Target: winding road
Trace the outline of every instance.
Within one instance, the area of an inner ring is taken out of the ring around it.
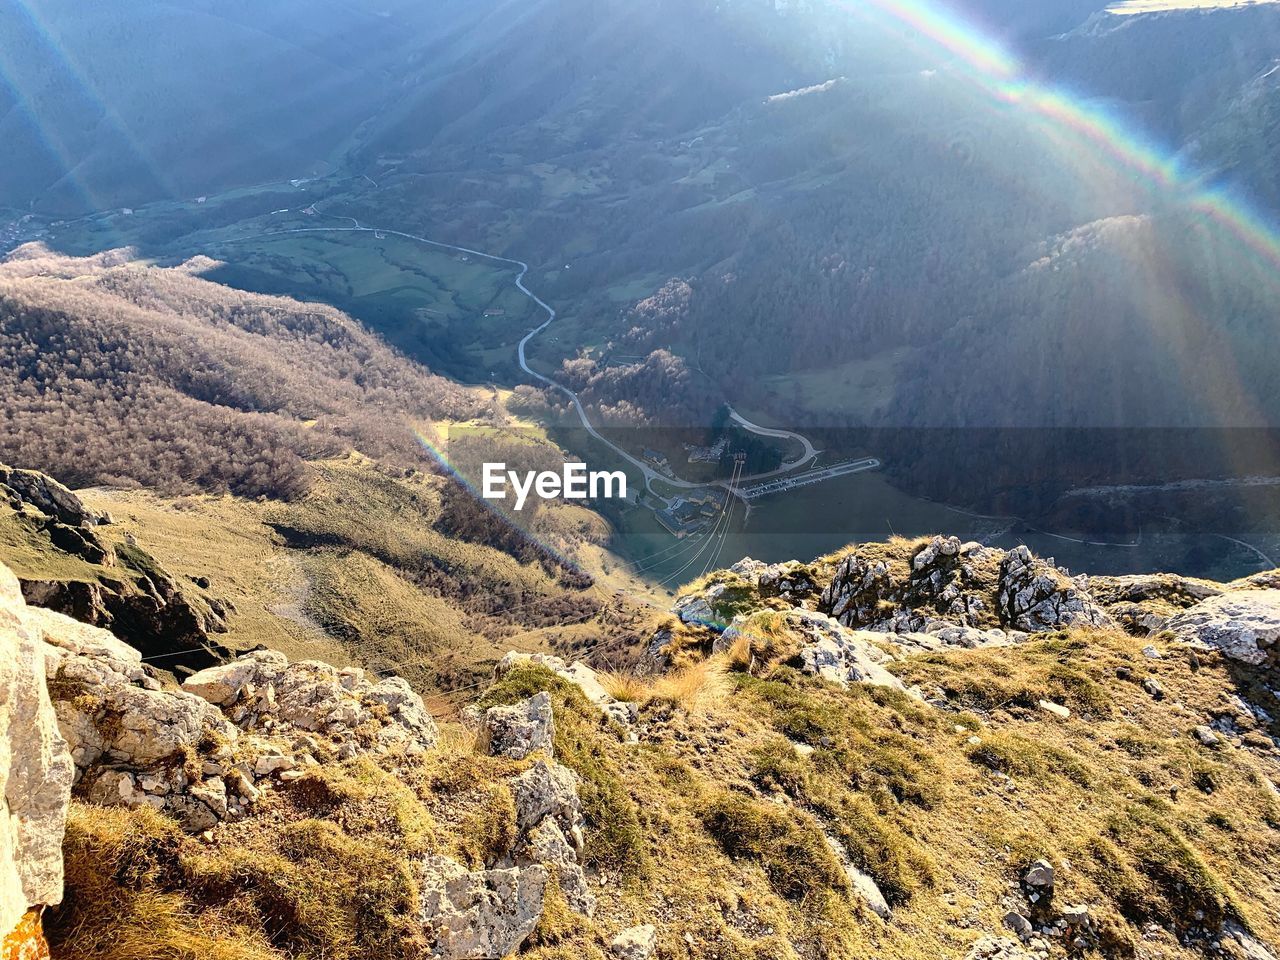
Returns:
[[[697,489],[709,486],[719,486],[735,494],[738,484],[764,480],[790,472],[812,461],[819,453],[808,438],[793,432],[762,427],[750,421],[728,406],[729,417],[738,425],[761,436],[792,440],[801,444],[802,452],[799,459],[785,462],[775,470],[737,478],[733,481],[692,482],[662,473],[602,435],[591,422],[577,393],[565,385],[532,369],[527,360],[527,345],[557,319],[557,311],[526,286],[524,280],[530,268],[525,262],[388,228],[364,226],[353,217],[320,213],[320,215],[350,221],[351,227],[313,227],[284,229],[223,241],[232,243],[278,236],[315,233],[370,233],[395,236],[437,248],[465,254],[519,269],[514,286],[547,314],[547,319],[526,334],[518,343],[518,362],[522,371],[539,382],[561,393],[571,402],[585,431],[644,475],[646,489],[651,490],[655,480],[679,489]]]

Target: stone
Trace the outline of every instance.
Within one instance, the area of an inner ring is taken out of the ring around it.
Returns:
[[[523,843],[520,860],[543,865],[555,873],[561,889],[571,909],[585,916],[592,916],[597,902],[588,887],[583,869],[578,863],[577,852],[558,822],[553,817],[548,817],[527,833]]]
[[[379,750],[402,749],[415,754],[435,745],[439,731],[421,699],[403,679],[396,676],[371,682],[362,670],[341,669],[316,661],[291,662],[279,652],[263,650],[245,654],[232,662],[197,672],[184,681],[183,689],[223,708],[240,729],[257,729],[271,723],[298,731],[321,733],[349,743],[354,740],[356,728],[376,725]]]
[[[1114,628],[1115,624],[1087,592],[1087,578],[1071,578],[1048,561],[1036,558],[1024,544],[1009,552],[1001,567],[997,592],[997,601],[1003,620],[1016,629],[1031,632],[1041,632],[1071,627]]]
[[[849,857],[845,846],[832,836],[825,835],[826,844],[841,866],[852,889],[868,906],[877,916],[886,921],[892,918],[892,910],[875,880],[853,864]]]
[[[1071,715],[1070,709],[1062,705],[1054,703],[1050,701],[1040,700],[1037,707],[1042,711],[1062,720],[1070,719]]]
[[[546,869],[538,865],[497,869],[469,871],[459,864],[440,855],[429,855],[424,862],[420,899],[421,921],[434,942],[434,955],[445,960],[488,960],[506,957],[516,952],[534,930],[541,916],[549,877]]]
[[[1216,649],[1229,658],[1255,666],[1266,665],[1280,635],[1280,589],[1236,591],[1206,599],[1170,619],[1165,627],[1178,639],[1202,649]]]
[[[1042,890],[1048,890],[1053,888],[1055,881],[1055,868],[1046,860],[1041,859],[1034,862],[1024,875],[1023,880],[1026,887]]]
[[[209,668],[193,674],[183,681],[183,689],[219,706],[229,706],[235,702],[246,685],[271,681],[288,666],[288,659],[277,651],[262,650],[249,653],[229,663]]]
[[[875,685],[905,691],[905,685],[883,666],[894,659],[878,646],[887,639],[883,634],[850,630],[831,618],[816,612],[798,610],[787,613],[786,625],[799,635],[803,644],[799,653],[804,672],[819,676],[843,686],[855,683]]]
[[[1016,911],[1010,911],[1003,917],[1004,926],[1025,942],[1030,939],[1034,931],[1034,927],[1028,918]]]
[[[522,760],[539,751],[553,756],[555,728],[550,695],[544,690],[520,704],[494,707],[486,711],[481,732],[481,746],[491,754]]]
[[[637,704],[615,700],[605,689],[596,672],[580,661],[569,664],[557,657],[543,654],[530,654],[510,651],[495,665],[495,678],[501,678],[517,666],[528,665],[541,667],[578,687],[588,700],[602,710],[608,717],[625,726],[634,724],[638,716]]]
[[[1154,677],[1147,677],[1143,682],[1143,687],[1146,692],[1155,699],[1159,700],[1163,699],[1166,695],[1164,688]]]
[[[63,895],[62,844],[75,769],[66,743],[59,730],[56,715],[45,685],[45,665],[39,629],[25,620],[27,611],[16,576],[0,563],[0,937],[9,937],[31,908],[58,905]]]
[[[1210,728],[1204,725],[1198,725],[1193,730],[1193,735],[1202,745],[1211,747],[1220,744],[1220,739],[1216,733]]]
[[[656,954],[657,946],[657,930],[651,923],[628,928],[622,931],[610,941],[610,955],[617,960],[652,960]]]
[[[581,830],[582,817],[576,775],[566,767],[543,760],[539,760],[512,781],[512,786],[518,825],[522,830],[531,830],[549,816],[557,820],[568,837]]]

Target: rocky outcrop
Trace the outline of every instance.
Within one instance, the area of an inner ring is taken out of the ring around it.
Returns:
[[[248,732],[321,734],[341,758],[370,750],[397,750],[413,754],[435,746],[438,729],[419,696],[399,676],[373,681],[357,666],[340,669],[317,661],[290,662],[282,653],[264,650],[250,653],[233,662],[196,673],[183,682],[183,690],[218,706],[239,729]]]
[[[859,683],[905,690],[904,685],[885,668],[895,658],[884,649],[891,639],[884,634],[851,630],[823,614],[801,609],[794,609],[783,613],[781,623],[771,624],[770,635],[786,630],[789,645],[782,653],[784,658],[797,662],[803,671],[845,686]],[[728,650],[742,638],[749,643],[753,652],[762,645],[756,636],[755,618],[749,618],[739,625],[730,627],[715,641],[713,652]],[[763,645],[772,644],[771,635]]]
[[[265,791],[297,778],[322,759],[339,759],[363,753],[418,754],[435,743],[438,731],[419,697],[399,678],[370,682],[359,669],[340,670],[325,664],[289,661],[279,653],[260,651],[189,677],[183,690],[167,688],[134,650],[103,631],[77,624],[73,630],[55,614],[41,612],[36,619],[54,622],[44,649],[45,667],[59,727],[74,759],[77,794],[105,806],[148,806],[176,818],[189,831],[200,832],[249,814]]]
[[[589,890],[579,859],[584,843],[584,822],[576,774],[558,763],[540,760],[513,780],[511,785],[520,837],[513,851],[513,861],[517,866],[539,864],[553,871],[571,908],[589,917],[595,910],[595,900]]]
[[[543,668],[577,687],[588,700],[599,708],[610,718],[624,725],[634,724],[636,718],[636,705],[617,700],[606,691],[596,672],[585,664],[579,661],[569,664],[560,658],[550,655],[521,653],[511,650],[495,666],[495,678],[501,678],[517,666],[529,665]]]
[[[509,956],[531,934],[543,912],[545,888],[553,876],[571,909],[590,917],[596,904],[579,861],[583,845],[584,822],[576,774],[550,759],[552,733],[554,729],[550,697],[544,692],[515,705],[490,708],[485,715],[481,741],[491,754],[521,759],[540,752],[545,754],[508,782],[514,803],[517,834],[513,847],[484,869],[471,871],[444,857],[432,856],[426,861],[421,915],[439,958],[488,958]]]
[[[187,594],[142,551],[132,550],[120,555],[120,568],[96,582],[28,579],[22,581],[23,594],[29,604],[59,612],[78,621],[106,629],[149,656],[164,656],[167,669],[182,671],[203,669],[235,653],[212,637],[227,631],[225,617],[229,607],[217,601],[207,602]]]
[[[88,508],[80,498],[59,482],[38,471],[16,469],[0,463],[0,498],[5,498],[15,510],[28,506],[69,527],[83,527],[94,526],[110,522],[110,516]]]
[[[555,729],[550,695],[543,691],[521,704],[508,707],[491,707],[485,714],[478,745],[489,753],[506,756],[519,761],[538,751],[553,755]]]
[[[1007,626],[1026,632],[1039,632],[1074,627],[1110,628],[1116,625],[1088,593],[1088,577],[1071,578],[1065,570],[1034,556],[1026,546],[1020,546],[1007,554],[1001,566],[997,597],[1002,621]]]
[[[15,576],[0,563],[0,938],[17,948],[40,943],[38,908],[61,903],[63,888],[62,845],[74,768],[45,687],[45,668],[40,626],[30,620]]]
[[[434,944],[434,955],[445,960],[488,960],[512,955],[534,930],[542,913],[549,873],[542,866],[516,867],[470,871],[444,856],[433,855],[426,858],[423,867],[420,918]]]
[[[990,630],[1029,634],[1071,627],[1111,627],[1115,624],[1089,594],[1087,577],[1072,578],[1066,571],[1034,556],[1025,546],[1008,552],[953,538],[937,537],[908,556],[879,545],[856,549],[840,563],[833,578],[822,594],[817,606],[844,625],[885,632],[942,635],[943,631],[964,629],[957,637],[965,646],[984,645],[977,635],[995,639]]]
[[[816,573],[811,566],[797,561],[789,561],[784,563],[766,564],[747,557],[730,567],[730,572],[752,582],[761,598],[779,598],[797,604],[817,595],[820,591]]]
[[[114,545],[105,540],[98,529],[111,518],[88,507],[79,497],[50,477],[33,471],[15,470],[0,464],[0,502],[16,512],[11,519],[30,537],[47,539],[49,553],[76,556],[90,566],[75,577],[29,575],[20,581],[26,604],[58,612],[83,623],[105,628],[149,656],[166,656],[166,668],[179,672],[204,668],[233,654],[213,637],[227,631],[226,617],[234,610],[231,604],[193,589],[183,589],[154,558],[130,539]]]
[[[1280,590],[1242,590],[1205,599],[1169,620],[1165,626],[1176,638],[1204,649],[1216,649],[1229,658],[1258,667],[1273,661],[1280,638]]]

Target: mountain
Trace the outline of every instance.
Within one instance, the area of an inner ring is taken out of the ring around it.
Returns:
[[[55,958],[140,958],[191,952],[256,960],[290,957],[492,958],[955,957],[1268,958],[1280,940],[1272,881],[1280,844],[1274,692],[1280,571],[1228,585],[1168,576],[1074,578],[1024,549],[1007,552],[940,537],[859,545],[813,562],[770,566],[746,560],[686,587],[634,673],[607,673],[551,656],[507,654],[460,714],[434,718],[404,680],[260,649],[174,680],[107,631],[25,604],[16,577],[0,566],[1,677],[26,709],[7,719],[0,740],[23,777],[6,782],[4,821],[23,857],[0,847],[0,870],[19,895],[4,901],[9,946],[40,950],[46,933]]]
[[[367,453],[423,463],[413,432],[415,423],[443,417],[467,418],[483,410],[477,397],[401,358],[349,318],[321,305],[239,293],[199,277],[216,265],[198,260],[166,269],[130,262],[126,251],[74,260],[35,246],[20,249],[0,265],[0,393],[4,394],[6,427],[0,458],[48,467],[63,480],[80,485],[120,481],[175,492],[228,490],[246,495],[297,496],[306,489],[305,460],[347,452],[355,445]]]
[[[0,385],[7,427],[0,445],[0,476],[20,476],[0,514],[0,553],[40,604],[107,628],[172,669],[196,669],[217,657],[267,644],[293,654],[396,670],[437,696],[468,685],[510,647],[570,651],[591,643],[633,647],[652,616],[645,608],[647,588],[615,569],[604,550],[611,526],[587,505],[537,501],[517,515],[480,500],[456,472],[494,454],[523,469],[559,468],[566,454],[546,436],[517,423],[499,398],[436,377],[330,306],[236,291],[200,277],[217,265],[199,259],[167,267],[131,260],[125,251],[72,259],[29,245],[0,264]],[[77,498],[59,483],[96,488]],[[625,586],[642,599],[620,599],[610,590]]]

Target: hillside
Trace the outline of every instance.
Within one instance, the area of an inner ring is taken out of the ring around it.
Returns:
[[[305,461],[357,449],[405,465],[426,462],[413,435],[415,427],[437,418],[467,418],[483,411],[484,403],[475,395],[406,361],[347,317],[327,307],[285,299],[242,294],[199,277],[214,265],[199,260],[166,269],[132,261],[126,250],[75,260],[30,245],[12,253],[0,266],[0,395],[5,403],[0,459],[46,468],[70,484],[138,483],[170,492],[207,491],[294,498],[307,488]]]
[[[805,565],[742,562],[688,587],[637,672],[603,673],[556,658],[508,655],[461,716],[433,719],[400,681],[261,651],[171,683],[110,635],[23,605],[8,571],[0,581],[6,629],[22,640],[7,655],[8,676],[41,707],[26,721],[59,726],[73,752],[35,764],[54,798],[76,781],[70,808],[8,791],[43,859],[23,872],[25,903],[53,903],[65,868],[66,898],[43,916],[54,958],[233,957],[380,957],[817,958],[1271,957],[1279,939],[1275,871],[1280,845],[1272,673],[1279,603],[1276,574],[1228,585],[1163,576],[1076,579],[1022,550],[1008,553],[944,538],[860,545]],[[19,753],[33,742],[21,726],[7,732]],[[19,937],[39,936],[28,918]]]
[[[0,394],[4,401],[0,475],[28,477],[0,509],[0,556],[16,571],[32,601],[113,629],[170,671],[197,669],[219,656],[264,645],[295,655],[404,674],[422,694],[447,699],[459,688],[470,689],[508,649],[571,653],[589,645],[615,653],[635,648],[653,620],[648,586],[621,572],[606,550],[612,527],[587,505],[537,501],[517,515],[481,502],[456,471],[497,455],[515,467],[545,469],[563,463],[565,454],[543,433],[507,414],[500,394],[463,387],[432,374],[332,307],[236,291],[200,276],[217,265],[197,258],[169,268],[137,261],[125,250],[76,260],[29,245],[0,263]],[[57,482],[85,488],[80,499]],[[39,463],[56,479],[25,469]]]

